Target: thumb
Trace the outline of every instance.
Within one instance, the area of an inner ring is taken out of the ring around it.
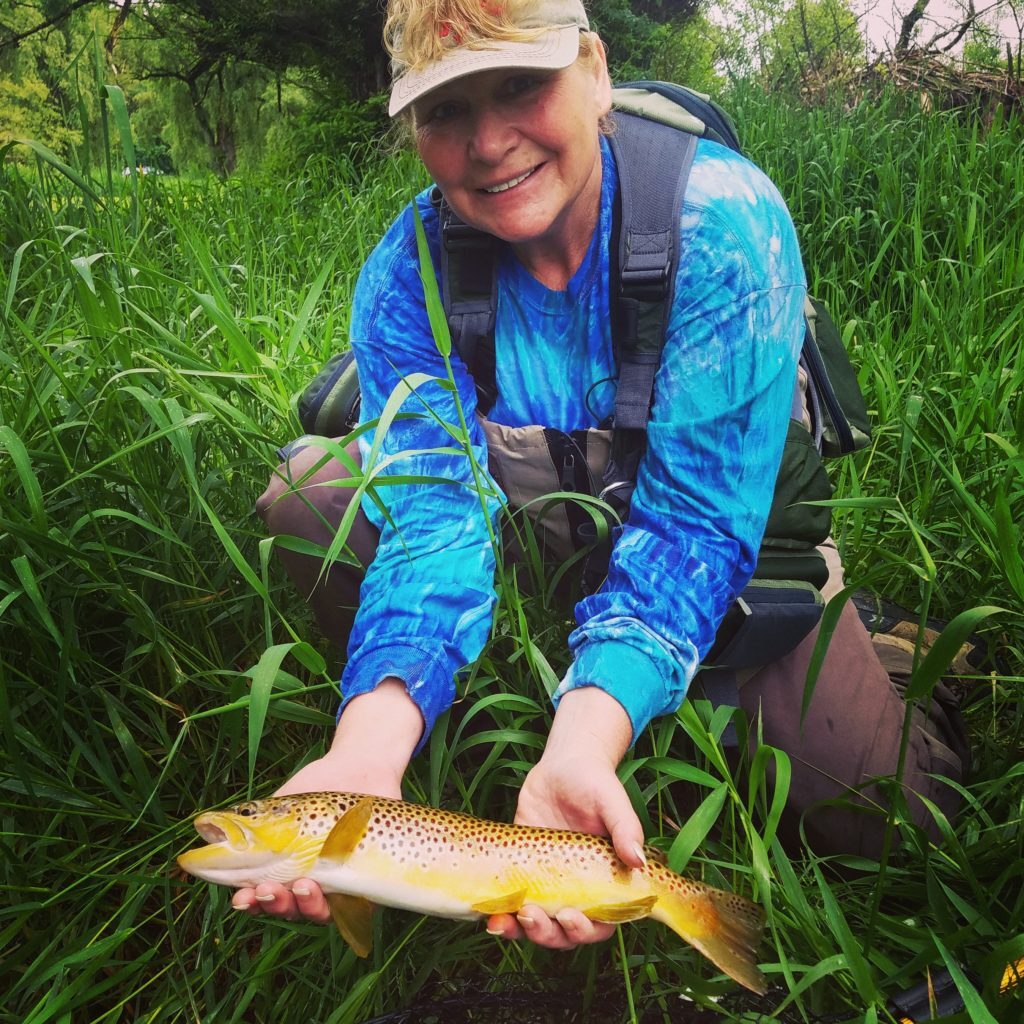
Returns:
[[[644,836],[641,824],[624,790],[621,790],[621,799],[615,799],[605,812],[605,824],[617,856],[629,868],[640,868],[647,864],[643,850]]]

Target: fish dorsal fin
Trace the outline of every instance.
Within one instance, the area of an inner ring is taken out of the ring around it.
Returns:
[[[367,958],[372,947],[372,921],[374,905],[366,898],[339,893],[329,893],[326,897],[333,920],[343,939],[360,958]]]
[[[641,919],[649,915],[658,898],[654,895],[632,901],[619,904],[598,906],[582,910],[584,915],[594,921],[617,924]]]
[[[488,915],[504,913],[515,914],[521,909],[525,902],[527,894],[526,888],[497,898],[484,900],[472,904],[471,909],[480,913]]]
[[[324,859],[343,860],[348,858],[366,834],[373,809],[374,797],[364,796],[345,812],[331,830],[320,851],[320,857]]]

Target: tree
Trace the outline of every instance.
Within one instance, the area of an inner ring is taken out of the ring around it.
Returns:
[[[38,4],[24,3],[4,13],[0,31],[25,37],[19,46],[0,47],[0,145],[16,138],[30,138],[44,143],[64,158],[72,158],[77,148],[87,143],[89,125],[80,123],[82,112],[88,118],[98,112],[98,101],[91,83],[79,87],[80,70],[90,76],[94,48],[89,45],[94,34],[105,35],[111,19],[109,13],[101,8],[84,12],[73,22],[66,22],[45,32],[30,31],[38,22],[41,10]]]
[[[718,67],[728,47],[728,31],[721,26],[713,23],[701,12],[687,19],[680,25],[662,25],[658,27],[654,54],[649,73],[652,78],[679,83],[703,92],[717,95],[725,85],[725,77]]]
[[[381,43],[383,12],[378,0],[149,0],[20,0],[17,19],[0,16],[0,55],[22,54],[68,31],[90,16],[103,18],[104,49],[113,74],[136,105],[147,103],[178,115],[178,121],[165,130],[179,160],[203,162],[220,174],[230,174],[237,165],[241,140],[252,133],[254,109],[258,118],[268,111],[267,98],[276,88],[279,110],[282,80],[300,77],[324,109],[346,102],[362,103],[389,86],[388,62]],[[593,22],[609,44],[613,73],[620,77],[645,76],[665,36],[663,26],[679,26],[698,9],[698,0],[594,0],[589,4]],[[6,92],[16,100],[18,95],[13,83]],[[35,94],[25,93],[24,107]]]
[[[192,131],[175,124],[177,155],[197,156],[193,142],[199,140],[205,149],[205,163],[221,175],[231,173],[237,164],[239,139],[264,107],[267,87],[279,87],[282,76],[293,68],[309,73],[326,96],[365,98],[387,86],[387,62],[380,43],[383,16],[375,0],[254,0],[242,4],[229,0],[118,0],[114,7],[106,0],[24,0],[15,13],[0,20],[0,60],[24,62],[23,55],[55,39],[95,13],[105,18],[105,49],[113,74],[136,96],[144,95],[186,117]],[[38,98],[39,88],[29,92],[22,81],[12,81],[4,91],[12,100]],[[59,71],[68,61],[57,58],[51,66]],[[145,89],[132,88],[132,83],[142,83]]]
[[[845,58],[858,59],[863,57],[865,47],[856,16],[851,9],[847,0],[796,0],[795,4],[782,12],[766,42],[765,51],[765,69],[773,80],[800,77],[808,71],[818,71],[830,61]]]

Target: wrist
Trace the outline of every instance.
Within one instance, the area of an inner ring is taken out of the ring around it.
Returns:
[[[614,769],[628,751],[632,738],[632,724],[628,714],[616,698],[596,686],[582,686],[569,691],[561,697],[545,748],[544,756],[554,755],[570,757],[581,757],[588,760],[607,760]]]
[[[353,698],[345,707],[339,720],[327,759],[343,759],[350,764],[355,759],[379,769],[394,771],[401,778],[420,740],[424,726],[422,714],[400,679],[391,677],[382,681],[374,690]]]

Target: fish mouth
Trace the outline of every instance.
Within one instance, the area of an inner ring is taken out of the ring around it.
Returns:
[[[256,840],[252,833],[230,815],[216,812],[207,812],[194,819],[194,826],[198,834],[208,844],[186,851],[177,857],[177,863],[185,872],[210,881],[238,885],[247,884],[250,876],[274,859],[275,854]]]
[[[316,859],[323,841],[322,837],[298,838],[285,829],[283,834],[257,822],[250,823],[234,813],[213,811],[200,814],[193,822],[196,831],[206,844],[186,851],[177,857],[178,866],[187,873],[208,881],[235,887],[252,886],[262,881],[288,881],[305,873]]]
[[[196,818],[194,826],[198,834],[210,845],[226,844],[236,851],[245,851],[252,845],[253,837],[250,832],[231,817],[227,815],[215,812],[208,812]]]

